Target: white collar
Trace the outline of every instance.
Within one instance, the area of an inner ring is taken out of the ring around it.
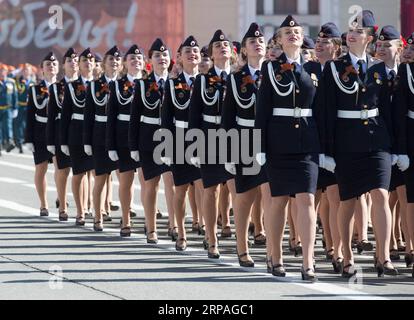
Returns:
[[[249,70],[252,77],[254,77],[257,71],[260,71],[260,69],[256,69],[252,67],[249,65],[248,66]]]
[[[286,56],[287,60],[287,63],[291,64],[296,63],[297,63],[300,67],[302,63],[301,62],[300,56],[295,60],[293,60]]]
[[[49,82],[45,79],[44,80],[45,84],[47,88],[51,87],[49,86],[53,84]]]
[[[215,64],[214,67],[215,71],[218,76],[221,76],[221,74],[224,70],[227,74],[228,75],[230,75],[231,71],[230,65],[228,68],[227,68],[223,70],[219,69]]]
[[[105,75],[104,74],[105,79],[108,84],[112,81],[116,81],[117,77],[116,75],[114,78],[110,78]]]
[[[349,52],[349,54],[351,58],[352,63],[355,69],[357,69],[358,65],[357,64],[359,60],[364,60],[365,63],[367,63],[367,56],[365,53],[364,57],[360,58],[356,56],[351,52]]]
[[[398,67],[397,65],[393,66],[395,67],[391,69],[386,65],[385,64],[385,67],[386,71],[388,77],[389,75],[392,70],[394,71],[397,76],[398,73]]]
[[[168,76],[169,75],[165,76],[158,76],[154,71],[154,75],[155,81],[157,84],[161,78],[162,79],[164,80],[164,83],[166,83]]]
[[[66,83],[70,83],[72,80],[65,75],[64,78],[66,82]]]
[[[127,76],[127,77],[130,83],[131,81],[131,83],[138,79],[138,77],[134,76],[133,76],[128,73]]]
[[[93,82],[93,77],[89,79],[85,78],[82,76],[81,77],[83,84],[86,84],[87,81],[91,82],[92,80]]]
[[[193,74],[195,75],[190,75],[184,71],[183,72],[184,76],[186,81],[188,85],[190,85],[193,83],[190,83],[190,79],[191,77],[196,78],[198,74],[199,73]]]

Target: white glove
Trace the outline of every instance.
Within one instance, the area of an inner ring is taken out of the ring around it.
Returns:
[[[333,173],[335,172],[336,164],[334,158],[327,156],[325,156],[324,163],[325,166],[324,167],[325,169]]]
[[[230,174],[235,175],[236,175],[236,167],[234,163],[225,163],[225,170],[229,172]]]
[[[108,150],[108,155],[111,160],[114,161],[114,162],[119,160],[119,158],[117,153],[118,152],[114,150],[110,150],[109,152]]]
[[[69,148],[68,145],[61,145],[61,149],[62,153],[63,153],[67,156],[70,156]]]
[[[325,168],[325,154],[319,154],[319,167],[326,169]]]
[[[266,163],[266,154],[264,153],[260,153],[256,154],[256,160],[259,165],[262,166]]]
[[[33,143],[27,143],[25,144],[28,150],[33,153],[35,152],[35,148]]]
[[[202,167],[201,166],[201,161],[199,157],[192,157],[190,160],[193,165],[198,168]]]
[[[406,155],[398,155],[398,159],[397,164],[399,169],[403,172],[407,170],[409,168],[410,164],[410,160],[408,156]]]
[[[171,166],[172,160],[170,157],[161,157],[160,159],[165,165],[170,166]]]
[[[48,145],[47,148],[48,151],[54,155],[55,155],[56,151],[56,149],[54,145]]]
[[[84,150],[85,154],[89,155],[87,156],[92,156],[92,146],[90,145],[84,145]]]
[[[392,154],[392,166],[396,165],[398,160],[398,155],[394,154]]]
[[[17,118],[18,114],[18,110],[16,109],[15,108],[12,112],[12,117],[13,119]]]
[[[134,161],[138,162],[140,158],[139,157],[139,152],[137,151],[132,151],[130,152],[130,156]]]

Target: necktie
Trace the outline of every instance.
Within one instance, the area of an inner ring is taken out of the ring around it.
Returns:
[[[301,64],[300,66],[297,62],[293,62],[294,67],[294,71],[295,73],[300,74],[301,72]]]
[[[193,87],[195,81],[195,77],[190,77],[190,87]]]
[[[162,95],[163,95],[164,85],[165,82],[164,79],[160,78],[158,82],[159,91],[161,94]]]
[[[261,76],[261,72],[260,70],[256,70],[255,74],[254,75],[255,79],[255,83],[257,87],[259,86],[260,76]]]
[[[365,80],[366,70],[366,63],[365,61],[361,59],[362,60],[358,60],[357,64],[359,67],[359,78],[363,81]]]
[[[392,81],[394,80],[396,76],[396,72],[393,70],[391,70],[388,76],[389,80]]]
[[[220,76],[223,81],[226,81],[228,75],[226,71],[222,71]]]

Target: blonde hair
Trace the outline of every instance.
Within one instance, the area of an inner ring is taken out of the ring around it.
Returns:
[[[280,41],[280,39],[282,35],[282,31],[293,28],[299,28],[297,27],[282,27],[277,30],[272,39],[274,42],[275,43],[280,46],[280,47],[283,51],[283,46]],[[303,27],[299,27],[301,30],[301,34],[303,38],[305,36]]]

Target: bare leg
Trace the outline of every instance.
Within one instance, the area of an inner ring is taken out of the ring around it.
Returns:
[[[145,222],[147,229],[147,238],[151,240],[157,239],[157,233],[156,235],[157,229],[156,217],[157,201],[157,196],[159,185],[159,183],[161,176],[156,177],[145,181],[145,199],[143,203],[144,207],[145,216],[146,222]]]
[[[46,174],[48,167],[48,162],[46,161],[35,166],[35,176],[34,180],[36,189],[40,202],[40,208],[43,209],[43,208],[48,209],[47,196],[47,185]]]
[[[353,255],[351,245],[352,237],[353,233],[352,233],[354,222],[353,218],[355,207],[356,202],[356,198],[340,202],[338,214],[338,227],[340,234],[341,239],[343,248],[344,260],[344,265],[353,264]]]
[[[410,232],[408,226],[407,202],[406,190],[406,186],[401,186],[397,188],[398,197],[400,205],[401,223],[402,228],[405,239],[406,246],[406,250],[405,253],[410,253],[413,249],[412,243],[413,239],[411,237]]]
[[[174,192],[175,187],[174,186],[173,177],[171,172],[167,172],[163,174],[162,175],[162,176],[165,188],[165,196],[167,205],[168,215],[169,224],[169,228],[173,228],[177,226],[177,221],[176,223],[174,208],[175,208],[174,203]]]
[[[100,221],[102,224],[103,220],[103,215],[102,217],[103,207],[102,196],[105,185],[108,175],[104,175],[96,176],[95,179],[93,191],[93,198],[95,213],[95,222],[96,222]]]
[[[203,200],[203,213],[206,225],[206,233],[210,248],[209,247],[209,252],[214,253],[218,253],[217,244],[217,235],[216,237],[217,229],[218,203],[219,193],[219,185],[218,185],[207,188],[204,189]]]
[[[122,228],[131,226],[130,211],[132,197],[131,186],[133,185],[134,177],[134,171],[133,170],[125,172],[119,173],[119,197],[121,206],[122,214]]]
[[[59,212],[67,212],[67,182],[70,171],[70,168],[61,169],[60,171],[57,166],[56,157],[53,158],[53,159],[55,167],[55,181],[59,202]]]
[[[338,227],[338,222],[339,218],[338,216],[339,212],[340,199],[339,194],[338,185],[334,185],[327,188],[327,196],[329,203],[329,222],[332,238],[334,249],[334,256],[335,260],[343,257],[342,250],[342,244],[340,235]]]
[[[355,211],[355,221],[357,229],[358,235],[358,239],[361,243],[362,240],[368,240],[368,209],[366,197],[365,195],[361,195],[361,196],[357,201],[357,203]]]
[[[185,201],[187,192],[189,185],[190,184],[185,184],[187,185],[175,186],[174,201],[174,209],[175,217],[177,222],[178,230],[178,238],[181,239],[186,239],[185,220],[185,209],[186,205]]]
[[[261,185],[260,189],[262,196],[263,215],[264,219],[264,227],[266,234],[266,247],[267,257],[270,258],[272,254],[272,246],[275,241],[274,232],[273,226],[269,220],[271,220],[272,212],[271,210],[272,200],[269,183],[266,183]],[[285,207],[285,216],[287,216],[287,204]]]
[[[289,200],[289,196],[282,196],[278,197],[272,197],[271,209],[269,213],[269,217],[266,218],[265,214],[265,225],[266,230],[273,228],[273,233],[272,238],[273,238],[271,259],[272,259],[272,265],[283,264],[282,248],[283,236],[284,231],[286,222],[286,210],[285,210]]]
[[[396,216],[398,209],[397,203],[398,199],[398,196],[396,191],[394,191],[389,194],[389,204],[391,215],[391,233],[390,246],[389,250],[398,250],[397,241],[395,232],[396,228],[395,226],[396,222]],[[378,242],[378,239],[375,241]],[[377,247],[378,247],[378,243],[377,242]]]
[[[219,212],[221,217],[222,229],[222,230],[227,227],[230,227],[229,211],[230,207],[230,194],[229,189],[227,184],[221,184],[219,190]]]
[[[329,211],[329,203],[327,193],[325,192],[326,193],[322,193],[318,212],[322,222],[324,238],[325,240],[326,246],[325,250],[328,252],[333,249],[333,244],[331,232],[330,227],[329,216],[330,218]]]
[[[86,175],[85,173],[81,173],[83,174],[73,175],[72,180],[72,191],[76,205],[77,209],[77,218],[85,218],[84,199],[84,179]]]
[[[260,188],[256,188],[256,196],[254,200],[251,212],[251,217],[255,227],[254,229],[255,233],[255,237],[260,235],[264,235],[265,234],[263,222],[262,200],[262,196],[261,193]]]
[[[196,200],[195,184],[190,184],[188,190],[188,196],[192,214],[192,223],[193,227],[197,224],[199,224],[199,215]]]

